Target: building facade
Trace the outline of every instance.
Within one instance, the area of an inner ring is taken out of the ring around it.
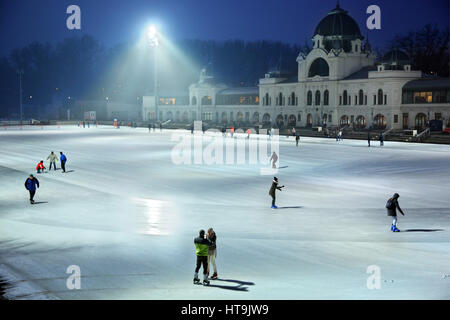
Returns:
[[[420,70],[412,70],[409,57],[402,51],[394,49],[383,56],[378,63],[369,43],[361,34],[359,26],[349,14],[338,5],[319,22],[312,37],[313,49],[306,55],[300,54],[297,59],[298,73],[293,77],[285,75],[282,71],[267,73],[264,78],[260,79],[258,87],[245,87],[229,88],[225,84],[216,82],[213,77],[202,69],[199,82],[191,85],[185,94],[176,96],[170,95],[160,96],[158,108],[159,116],[157,120],[189,123],[195,120],[201,120],[223,125],[263,125],[281,127],[350,126],[355,129],[373,128],[382,130],[389,129],[409,129],[425,127],[429,120],[442,120],[444,125],[450,126],[450,79],[425,78]],[[155,121],[154,97],[143,97],[142,114],[144,121]]]

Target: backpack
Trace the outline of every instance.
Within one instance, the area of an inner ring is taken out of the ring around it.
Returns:
[[[394,203],[392,198],[388,199],[388,200],[386,204],[386,208],[389,209],[394,209],[395,207]]]

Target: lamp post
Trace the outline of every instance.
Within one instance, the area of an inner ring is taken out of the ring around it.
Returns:
[[[158,119],[158,93],[157,74],[158,76],[157,69],[157,48],[159,44],[158,41],[157,32],[156,27],[152,25],[153,26],[150,26],[147,34],[150,46],[154,48],[154,89],[155,111],[155,119],[153,120],[157,121]]]
[[[17,72],[19,76],[19,97],[20,115],[20,124],[22,124],[23,118],[23,114],[22,97],[22,77],[24,73],[23,69],[18,69]]]

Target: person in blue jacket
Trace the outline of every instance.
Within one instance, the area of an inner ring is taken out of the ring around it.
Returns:
[[[65,164],[67,160],[66,156],[62,153],[64,152],[60,152],[60,157],[61,167],[63,171],[61,172],[65,173],[66,172],[65,169]]]
[[[25,188],[29,191],[30,197],[30,204],[34,204],[34,196],[36,191],[36,187],[39,188],[39,182],[31,173],[29,177],[25,182]]]

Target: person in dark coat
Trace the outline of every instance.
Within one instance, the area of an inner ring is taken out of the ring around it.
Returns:
[[[285,186],[278,186],[278,178],[276,177],[274,177],[271,187],[269,191],[269,194],[272,198],[272,203],[271,207],[272,209],[276,209],[277,207],[275,204],[276,199],[276,195],[275,194],[276,190],[282,191],[282,188]]]
[[[24,185],[27,190],[29,191],[30,199],[30,204],[34,204],[34,196],[36,191],[36,187],[39,188],[39,182],[31,173],[29,177],[30,178],[27,178]]]
[[[295,138],[296,142],[296,147],[298,147],[300,138],[299,134],[298,136],[297,134]]]
[[[163,126],[161,122],[160,123],[159,127],[160,125],[160,132],[162,132],[162,130]]]
[[[371,139],[370,130],[368,133],[368,138],[367,136],[368,142],[368,147],[370,147],[370,143]]]
[[[380,145],[381,146],[385,145],[384,144],[384,136],[382,132],[379,137]]]
[[[61,167],[63,171],[61,172],[65,173],[66,172],[65,169],[65,164],[67,160],[67,157],[62,153],[64,152],[60,152],[60,157]]]
[[[395,232],[399,232],[400,231],[397,227],[397,209],[399,210],[402,215],[404,215],[404,213],[400,207],[398,201],[399,195],[400,194],[396,193],[389,199],[388,200],[386,205],[387,211],[387,215],[393,217],[393,222],[391,227],[391,231]]]

